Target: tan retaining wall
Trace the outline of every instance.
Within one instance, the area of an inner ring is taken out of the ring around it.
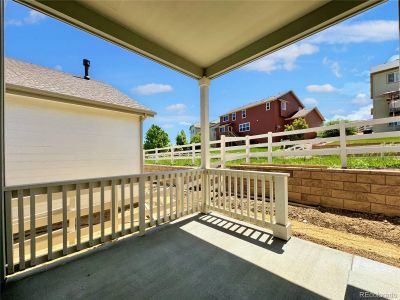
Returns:
[[[169,171],[180,170],[189,169],[193,169],[193,167],[183,166],[177,166],[165,165],[149,164],[145,164],[144,167],[144,172],[147,173],[151,173]]]
[[[315,167],[302,167],[288,166],[266,165],[248,165],[244,164],[230,167],[233,169],[252,170],[270,172],[282,172],[290,174],[289,181],[289,200],[295,202],[304,204],[347,209],[349,210],[383,214],[393,216],[400,216],[400,171],[373,170],[339,169],[331,169]]]

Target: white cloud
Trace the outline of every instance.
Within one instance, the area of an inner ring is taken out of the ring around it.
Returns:
[[[369,42],[384,42],[398,39],[398,21],[384,20],[376,20],[372,21],[364,21],[347,24],[340,24],[327,29],[312,37],[310,40],[313,43],[342,44]]]
[[[187,107],[186,105],[181,103],[176,103],[178,104],[173,104],[168,106],[165,108],[167,111],[171,111],[175,112],[182,113],[186,111]]]
[[[335,115],[337,114],[341,114],[345,112],[344,109],[337,109],[330,112]]]
[[[341,94],[354,97],[353,96],[359,93],[368,94],[369,94],[370,90],[370,86],[369,82],[361,81],[359,82],[347,82],[339,89],[338,90]]]
[[[329,66],[329,67],[334,75],[338,78],[342,77],[341,76],[340,67],[339,62],[330,60],[326,57],[323,60],[323,64]]]
[[[179,122],[180,125],[187,126],[191,126],[192,124],[192,123],[184,121]]]
[[[321,85],[309,85],[306,87],[307,91],[311,92],[328,93],[337,91],[337,88],[336,88],[330,84],[325,84]]]
[[[290,71],[296,68],[296,61],[300,56],[307,55],[311,55],[319,51],[319,49],[317,46],[307,43],[300,44],[294,44],[280,50],[255,61],[242,68],[249,71],[257,71],[261,72],[270,73],[276,70],[282,70]]]
[[[370,119],[372,118],[371,114],[372,104],[366,106],[364,106],[355,111],[353,111],[349,114],[345,115],[335,114],[332,119],[342,119],[354,121],[357,120],[363,120]]]
[[[30,10],[28,13],[28,14],[29,15],[22,19],[14,19],[6,20],[5,24],[7,25],[16,26],[20,26],[34,24],[38,23],[42,20],[46,18],[46,15],[34,10]]]
[[[307,97],[309,98],[305,98],[303,101],[304,104],[312,106],[315,106],[318,102],[315,98]]]
[[[133,92],[142,95],[150,95],[159,93],[163,93],[170,92],[173,90],[172,86],[165,84],[150,83],[150,84],[141,85],[136,87],[132,89]]]
[[[364,93],[358,93],[354,99],[353,98],[352,103],[360,105],[365,105],[370,103],[371,101],[371,99]]]

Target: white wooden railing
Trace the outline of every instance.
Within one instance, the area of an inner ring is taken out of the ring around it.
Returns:
[[[288,174],[214,169],[191,169],[175,171],[58,182],[5,187],[6,264],[8,275],[126,235],[134,233],[144,235],[147,228],[177,219],[185,215],[212,210],[228,214],[233,217],[272,228],[274,236],[287,240],[290,236],[290,226],[287,215],[288,196],[287,187]]]
[[[400,131],[392,131],[358,135],[346,135],[346,128],[368,126],[386,124],[396,122],[400,122],[400,116],[386,118],[369,120],[365,121],[357,121],[327,126],[317,127],[286,132],[280,132],[240,137],[226,137],[223,135],[220,140],[210,141],[210,158],[212,161],[211,165],[225,167],[226,162],[241,159],[245,159],[247,163],[253,158],[266,158],[268,163],[272,163],[273,157],[282,157],[338,155],[340,156],[342,167],[347,167],[347,159],[348,155],[373,153],[379,153],[400,152],[400,144],[393,144],[362,146],[347,146],[347,141],[377,138],[400,137]],[[158,162],[161,160],[168,160],[174,162],[175,160],[190,159],[194,165],[196,159],[199,158],[201,153],[200,144],[190,144],[182,146],[176,146],[147,150],[144,151],[145,161],[154,160]],[[339,130],[339,136],[334,137],[307,139],[293,141],[289,140],[291,135],[295,135],[311,133],[319,133],[328,130]],[[336,142],[337,143],[328,148],[318,149],[312,149],[311,145]],[[267,151],[251,152],[253,148],[265,148]],[[286,148],[298,146],[305,149],[295,149],[290,151]],[[301,147],[307,145],[311,147]]]

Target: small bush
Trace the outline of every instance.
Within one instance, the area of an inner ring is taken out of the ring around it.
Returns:
[[[327,130],[320,133],[319,136],[324,138],[331,137],[335,137],[340,135],[340,133],[339,129],[334,129],[330,130]],[[325,126],[335,125],[340,123],[342,122],[347,123],[351,122],[348,120],[333,120],[325,122],[324,126]],[[346,129],[346,135],[353,135],[357,133],[357,128],[355,127],[349,127],[347,128]]]

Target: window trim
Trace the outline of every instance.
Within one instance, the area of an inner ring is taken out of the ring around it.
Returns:
[[[400,81],[400,76],[398,71],[393,71],[395,72],[388,73],[386,77],[387,81],[387,85],[388,84],[396,83]],[[389,81],[389,76],[392,75],[393,73],[393,81]]]
[[[287,109],[287,101],[281,101],[281,111],[286,111]],[[284,108],[283,106],[284,104]]]
[[[245,119],[247,116],[247,111],[248,110],[245,109],[241,110],[241,115],[242,119]]]
[[[224,133],[225,131],[225,126],[220,126],[219,129],[219,133]]]
[[[236,112],[233,112],[231,117],[233,122],[234,121],[236,120]]]
[[[229,120],[229,114],[227,115],[225,115],[221,118],[223,118],[223,122],[228,122]],[[226,117],[226,121],[225,119]]]
[[[271,102],[266,102],[266,111],[267,111],[271,110]]]
[[[247,122],[239,124],[239,132],[247,132],[251,130],[251,124],[250,122]],[[248,124],[248,129],[246,129],[247,127],[246,125]]]

